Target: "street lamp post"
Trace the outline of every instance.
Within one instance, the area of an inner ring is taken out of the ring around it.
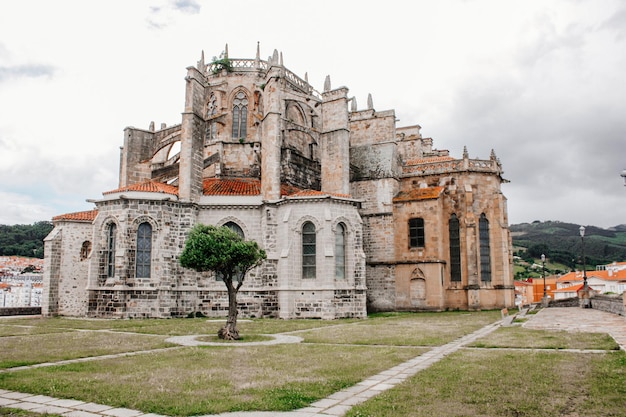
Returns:
[[[545,260],[546,258],[544,254],[541,255],[542,267],[543,287],[543,295],[544,301],[547,297],[546,285],[545,268]]]
[[[584,248],[584,242],[585,228],[584,226],[580,226],[579,231],[581,238],[582,259],[583,263],[583,275],[584,283],[583,287],[585,291],[588,289],[587,279],[586,272],[586,264]]]
[[[584,240],[585,228],[584,226],[580,226],[579,230],[581,238],[581,244],[583,267],[583,276],[584,282],[583,287],[580,293],[582,300],[582,308],[591,308],[590,294],[587,280],[586,269],[586,262],[584,250]]]

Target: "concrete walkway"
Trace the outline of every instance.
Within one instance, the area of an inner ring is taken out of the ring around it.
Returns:
[[[500,326],[501,322],[496,322],[468,335],[442,346],[433,349],[406,362],[371,377],[347,389],[337,392],[302,409],[289,412],[240,412],[219,414],[220,417],[308,417],[343,416],[350,408],[394,387],[417,373],[474,341],[489,334]],[[533,315],[527,315],[528,321],[524,324],[524,328],[609,333],[619,344],[623,350],[626,345],[626,317],[591,309],[569,308],[550,308]],[[52,397],[0,390],[0,406],[28,410],[39,413],[58,414],[69,417],[159,417],[154,414],[145,414],[140,411],[72,400],[57,399]]]

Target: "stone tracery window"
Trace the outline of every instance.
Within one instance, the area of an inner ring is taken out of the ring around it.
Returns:
[[[207,104],[207,119],[217,114],[217,100],[216,95],[212,93]],[[207,122],[206,139],[208,140],[212,140],[217,138],[217,124],[214,120],[210,120]]]
[[[151,274],[152,235],[152,227],[149,223],[145,222],[140,224],[137,230],[136,249],[136,278],[150,278]]]
[[[482,213],[479,220],[479,231],[480,253],[481,281],[491,281],[490,247],[489,222],[484,213]]]
[[[462,280],[461,267],[461,256],[460,233],[460,225],[459,220],[456,214],[452,214],[449,221],[449,238],[450,260],[450,267],[451,281],[459,282]]]
[[[242,90],[235,95],[233,102],[233,110],[232,115],[233,119],[232,130],[232,138],[237,139],[246,138],[247,132],[247,123],[248,103],[248,99],[246,95]]]
[[[308,279],[312,279],[316,278],[316,230],[315,225],[311,222],[305,222],[302,228],[302,278]]]
[[[335,279],[345,279],[346,264],[345,259],[346,261],[346,228],[343,223],[339,223],[336,228],[335,235]]]

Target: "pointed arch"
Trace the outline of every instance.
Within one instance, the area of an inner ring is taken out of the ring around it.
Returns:
[[[479,221],[479,234],[480,256],[480,269],[481,281],[487,282],[491,281],[491,272],[490,249],[490,241],[489,222],[485,214],[481,213]]]
[[[239,89],[234,94],[232,100],[232,139],[245,139],[247,135],[248,109],[249,99],[247,94],[243,89]]]
[[[456,214],[452,214],[449,220],[449,241],[450,263],[450,277],[451,281],[456,282],[462,281],[461,256],[460,222]]]
[[[316,278],[316,259],[317,249],[316,241],[317,233],[315,224],[310,221],[306,221],[302,226],[302,239],[301,243],[302,249],[302,279],[312,279]]]

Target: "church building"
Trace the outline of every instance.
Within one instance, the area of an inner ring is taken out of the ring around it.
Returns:
[[[219,58],[206,63],[203,55],[196,65],[186,69],[184,107],[179,125],[125,129],[121,151],[118,188],[103,192],[101,198],[93,200],[94,210],[54,216],[54,229],[45,240],[43,315],[118,318],[167,318],[199,313],[212,317],[224,317],[229,307],[225,284],[214,273],[201,273],[181,267],[178,260],[191,228],[198,223],[229,227],[248,240],[255,240],[268,253],[265,262],[248,273],[238,296],[241,317],[310,318],[365,318],[370,311],[426,311],[495,309],[514,306],[512,251],[501,165],[493,150],[488,159],[470,159],[466,148],[459,159],[433,147],[433,140],[421,137],[420,126],[398,126],[394,110],[376,111],[369,96],[366,109],[360,109],[346,87],[332,88],[329,76],[321,93],[285,67],[277,50],[266,60],[261,60],[258,45],[255,59],[229,58],[228,47]]]

